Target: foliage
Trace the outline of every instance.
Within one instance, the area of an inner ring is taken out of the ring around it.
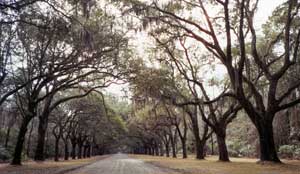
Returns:
[[[283,145],[279,147],[279,153],[282,157],[286,158],[290,158],[299,159],[300,157],[300,153],[299,155],[300,150],[300,146],[298,145]]]
[[[0,147],[0,161],[6,161],[10,160],[12,156],[10,152],[5,148],[1,146]]]

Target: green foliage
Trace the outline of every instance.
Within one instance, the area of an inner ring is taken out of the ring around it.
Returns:
[[[176,12],[180,10],[183,10],[185,7],[183,3],[178,2],[174,1],[173,3],[172,1],[170,2],[169,3],[165,5],[164,9],[167,11],[175,13]]]
[[[300,159],[300,147],[296,149],[295,148],[294,158],[296,159]]]
[[[229,140],[227,146],[228,144],[228,151],[230,156],[235,157],[240,157],[251,156],[255,153],[255,149],[253,145],[247,144],[245,142],[236,140],[234,141]]]
[[[300,146],[294,145],[282,145],[284,146],[280,146],[279,149],[279,154],[282,156],[280,157],[287,158],[291,158],[300,159]]]
[[[1,146],[0,147],[0,161],[7,161],[11,159],[11,157],[12,157],[10,152],[5,148]]]

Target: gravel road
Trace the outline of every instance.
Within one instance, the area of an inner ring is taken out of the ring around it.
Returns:
[[[137,159],[133,159],[124,154],[116,154],[109,157],[105,159],[101,160],[100,160],[90,165],[84,167],[73,172],[68,174],[167,174],[174,173],[174,171],[171,171],[167,169],[163,169],[150,164],[149,164]]]

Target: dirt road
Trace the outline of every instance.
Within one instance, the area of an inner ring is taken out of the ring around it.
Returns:
[[[124,154],[117,154],[102,160],[98,161],[90,165],[84,167],[73,172],[68,174],[167,174],[174,173],[174,171],[171,171],[167,169],[163,169],[150,164],[149,164],[137,159],[133,159]]]

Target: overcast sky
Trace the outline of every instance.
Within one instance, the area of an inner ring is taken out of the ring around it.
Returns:
[[[272,12],[276,7],[286,1],[284,0],[260,0],[260,1],[258,5],[258,12],[257,10],[255,21],[257,25],[256,26],[256,27],[260,27],[268,18],[272,13]]]
[[[259,4],[258,5],[258,10],[256,14],[255,21],[255,26],[257,30],[259,30],[262,24],[265,23],[268,18],[272,13],[272,12],[276,7],[286,1],[284,0],[260,0]],[[122,88],[126,87],[128,85],[113,85],[107,89],[107,91],[113,94],[120,96],[124,96],[124,91],[123,93]],[[143,47],[144,44],[147,44],[145,40],[146,39],[140,39],[138,45],[139,47]],[[148,37],[144,33],[142,37]],[[143,49],[141,48],[137,49],[139,50]],[[141,38],[140,36],[139,38]],[[222,71],[221,69],[220,71]]]

